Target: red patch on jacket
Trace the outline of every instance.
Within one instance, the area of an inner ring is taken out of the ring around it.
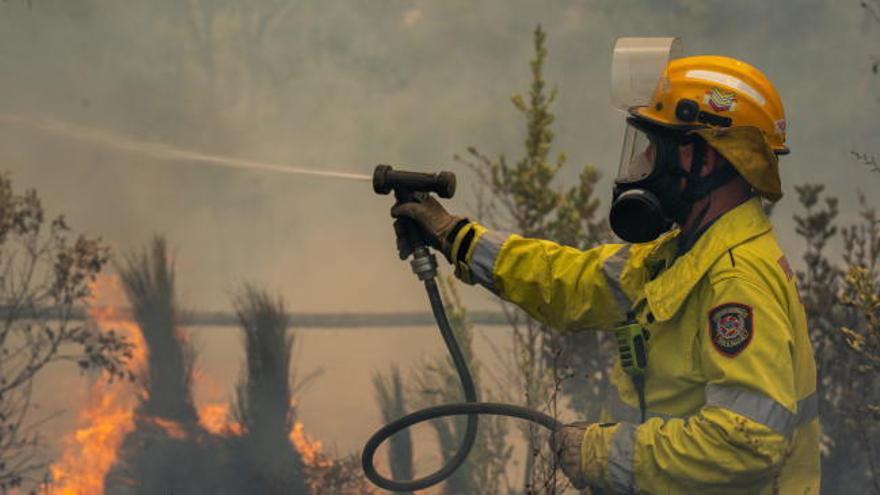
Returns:
[[[730,357],[736,356],[748,346],[754,333],[754,325],[752,308],[748,305],[737,303],[727,303],[712,309],[709,313],[709,324],[711,341],[716,349],[723,355]]]

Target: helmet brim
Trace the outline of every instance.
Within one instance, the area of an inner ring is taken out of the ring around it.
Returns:
[[[664,132],[687,133],[694,130],[706,128],[707,126],[700,124],[688,124],[673,122],[669,122],[661,115],[653,111],[650,107],[644,106],[630,108],[628,112],[630,116],[627,121],[646,132]]]

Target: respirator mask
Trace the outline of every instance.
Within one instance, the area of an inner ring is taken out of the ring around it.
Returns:
[[[680,185],[678,146],[686,137],[684,132],[675,132],[649,123],[632,115],[631,108],[648,105],[669,60],[678,56],[683,51],[677,38],[619,38],[615,44],[611,70],[611,98],[613,107],[627,113],[627,124],[618,172],[614,185],[612,205],[609,220],[611,228],[617,236],[628,242],[637,243],[651,241],[669,229],[684,212],[683,207],[676,198]]]
[[[684,225],[696,203],[737,176],[737,171],[728,163],[719,161],[715,169],[706,174],[702,173],[708,147],[707,142],[690,128],[676,128],[658,125],[632,116],[627,119],[627,126],[618,174],[615,180],[609,222],[614,233],[623,240],[633,243],[649,242],[671,229],[673,224]],[[686,169],[681,162],[681,146],[690,146],[690,166]],[[699,225],[709,206],[707,202],[694,223]]]
[[[651,241],[670,229],[674,223],[681,224],[687,219],[694,201],[698,199],[689,179],[692,174],[684,169],[680,163],[679,146],[693,144],[692,165],[701,164],[705,155],[705,145],[700,138],[680,130],[666,129],[629,116],[625,134],[618,173],[614,183],[612,204],[609,218],[610,226],[616,235],[627,242],[638,243]],[[690,170],[700,174],[697,165]]]

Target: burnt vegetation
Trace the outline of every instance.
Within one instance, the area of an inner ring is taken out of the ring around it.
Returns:
[[[147,367],[143,374],[141,400],[135,412],[135,429],[126,436],[119,450],[118,460],[105,479],[105,494],[195,493],[240,494],[258,493],[275,494],[364,493],[363,481],[353,470],[350,461],[333,459],[317,450],[304,455],[296,449],[291,436],[295,428],[294,387],[291,379],[294,338],[282,300],[252,286],[244,286],[233,302],[240,324],[245,363],[235,394],[231,424],[220,432],[207,431],[199,422],[199,416],[193,405],[192,388],[196,349],[176,325],[177,315],[174,291],[174,268],[169,259],[165,240],[156,238],[148,251],[128,259],[120,271],[135,320],[147,347]]]
[[[179,326],[179,313],[175,290],[175,270],[164,238],[155,238],[146,249],[128,257],[116,267],[135,328],[134,343],[119,339],[120,358],[132,358],[131,370],[122,367],[112,354],[98,354],[107,362],[103,368],[111,378],[126,378],[128,383],[116,384],[116,389],[96,389],[109,396],[124,388],[135,389],[136,401],[123,411],[115,411],[115,416],[94,419],[94,429],[115,430],[122,436],[117,445],[107,444],[112,463],[103,470],[86,472],[100,476],[93,484],[69,478],[80,473],[74,469],[53,470],[52,474],[66,474],[68,478],[26,479],[22,470],[21,481],[12,479],[0,489],[2,494],[21,486],[33,486],[41,493],[54,493],[57,487],[64,493],[100,493],[124,495],[165,493],[270,494],[370,493],[352,458],[336,459],[323,452],[303,434],[301,423],[297,425],[293,398],[296,386],[291,380],[294,338],[282,300],[251,286],[244,286],[233,301],[240,325],[245,361],[230,409],[222,427],[205,425],[193,401],[193,387],[198,349]],[[87,322],[81,326],[90,338],[105,339],[117,334]],[[73,464],[94,464],[87,446]],[[45,463],[27,467],[34,471],[46,467]],[[85,353],[80,362],[97,361]],[[7,452],[21,456],[21,449]],[[69,269],[59,272],[66,277]]]

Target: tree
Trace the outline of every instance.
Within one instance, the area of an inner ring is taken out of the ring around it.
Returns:
[[[878,318],[880,306],[880,226],[877,215],[864,196],[860,196],[861,209],[860,222],[840,230],[836,227],[837,203],[836,198],[823,197],[824,186],[808,184],[795,187],[806,214],[795,216],[797,232],[805,240],[804,269],[797,272],[799,292],[805,308],[818,369],[819,412],[822,423],[822,491],[846,493],[880,493],[880,453],[875,446],[880,438],[880,430],[876,425],[880,401],[880,390],[875,381],[880,368],[880,328]],[[843,263],[835,263],[826,256],[825,251],[829,241],[836,238],[838,233],[842,234],[844,244]]]
[[[819,398],[819,408],[823,431],[822,443],[823,457],[823,486],[834,491],[845,479],[852,479],[852,459],[860,458],[850,442],[846,441],[852,434],[851,422],[847,414],[838,414],[844,403],[850,381],[850,372],[846,359],[845,343],[836,329],[845,324],[847,315],[840,309],[837,297],[841,270],[826,256],[827,243],[836,237],[839,228],[835,225],[838,213],[838,201],[832,197],[823,197],[824,185],[806,184],[795,187],[799,201],[805,211],[803,215],[795,215],[796,233],[803,238],[806,248],[803,255],[804,269],[796,272],[800,296],[807,316],[809,331],[819,372],[817,387]]]
[[[565,154],[559,153],[553,161],[550,157],[554,136],[551,126],[555,118],[549,108],[557,97],[557,88],[547,90],[543,75],[543,66],[547,55],[545,32],[538,25],[534,31],[534,57],[530,62],[532,81],[527,98],[519,94],[512,96],[512,103],[526,119],[525,154],[512,165],[503,154],[491,159],[472,145],[467,159],[456,157],[476,173],[482,188],[478,193],[477,201],[480,219],[493,228],[515,231],[525,236],[551,239],[563,244],[583,249],[610,238],[604,221],[595,219],[599,203],[592,195],[600,174],[592,166],[583,167],[576,185],[565,188],[555,188],[554,182],[567,160]],[[515,388],[523,392],[526,407],[543,410],[557,416],[557,392],[562,391],[576,411],[589,419],[597,419],[613,355],[610,339],[597,332],[562,335],[530,318],[518,308],[502,305],[513,330],[513,362],[509,364],[516,379]],[[525,487],[527,492],[556,490],[555,459],[541,458],[540,447],[546,440],[533,423],[521,426],[527,442],[527,456],[525,464]]]
[[[855,430],[862,455],[866,462],[874,493],[880,494],[880,450],[877,446],[880,430],[876,424],[880,416],[880,389],[877,385],[877,378],[880,374],[880,220],[875,209],[867,205],[865,197],[861,194],[860,201],[862,207],[860,224],[851,226],[843,231],[845,247],[844,260],[845,265],[840,302],[845,307],[852,308],[855,312],[854,325],[839,328],[854,358],[848,360],[853,371],[849,384],[846,404]]]
[[[32,391],[35,378],[53,362],[72,361],[83,371],[98,370],[111,379],[132,378],[125,365],[131,354],[131,344],[118,334],[111,332],[105,333],[84,323],[80,317],[82,306],[89,304],[91,285],[109,260],[109,250],[100,239],[73,233],[62,215],[48,221],[36,191],[31,189],[22,194],[14,192],[11,181],[5,173],[0,178],[0,310],[2,317],[0,324],[0,493],[37,481],[48,463],[42,453],[42,441],[36,429],[43,418],[32,417]]]
[[[880,493],[880,451],[876,446],[880,438],[877,421],[880,416],[880,387],[876,384],[880,372],[880,224],[875,207],[871,206],[864,194],[859,193],[860,221],[841,230],[844,246],[842,265],[832,265],[821,253],[823,244],[838,232],[832,224],[836,214],[836,200],[826,199],[827,208],[809,215],[810,207],[816,203],[823,187],[807,185],[797,189],[802,203],[809,210],[805,218],[797,218],[798,232],[808,240],[808,248],[804,258],[808,268],[799,276],[800,288],[807,311],[819,370],[820,411],[823,430],[823,491],[847,493]],[[860,1],[867,24],[880,25],[880,3],[876,0]],[[852,158],[873,172],[880,173],[877,157],[869,153],[851,151]],[[875,57],[870,68],[874,75],[878,75],[878,61]]]

